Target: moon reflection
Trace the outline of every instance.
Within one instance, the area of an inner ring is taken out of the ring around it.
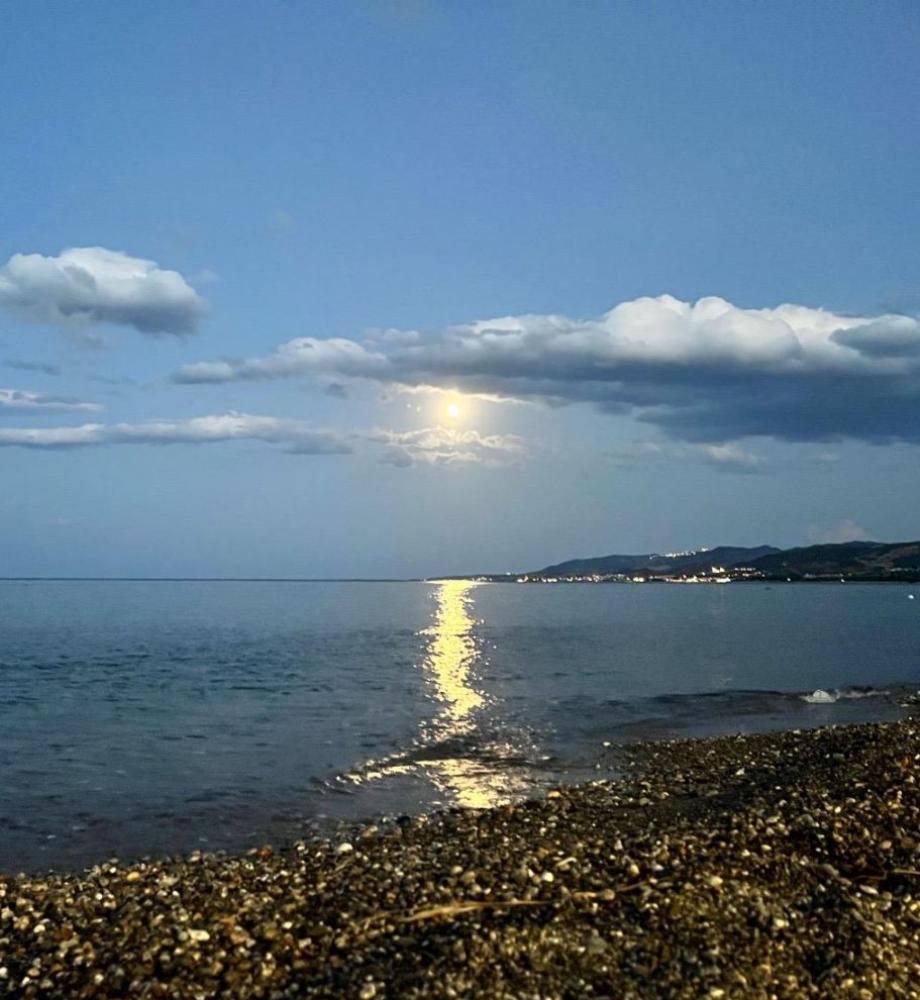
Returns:
[[[378,780],[389,776],[421,773],[456,806],[467,808],[489,808],[518,798],[528,790],[529,782],[522,768],[526,755],[505,739],[483,740],[481,712],[490,707],[491,700],[481,688],[477,672],[483,661],[475,633],[476,621],[472,614],[472,592],[479,584],[473,581],[452,580],[436,582],[433,595],[435,603],[433,623],[419,634],[428,639],[427,651],[420,665],[437,708],[435,716],[423,723],[411,751],[367,763],[361,774],[349,776],[356,781]],[[496,720],[490,719],[492,730]]]
[[[456,805],[468,808],[488,808],[518,797],[527,787],[525,776],[506,765],[517,756],[512,746],[503,742],[478,747],[478,756],[471,756],[474,747],[451,746],[452,741],[474,740],[477,728],[475,713],[487,704],[487,696],[478,688],[475,668],[481,661],[480,651],[474,635],[475,619],[471,616],[472,590],[479,585],[472,581],[442,581],[435,592],[436,608],[434,624],[425,632],[432,638],[423,666],[435,695],[440,704],[440,711],[423,733],[424,743],[448,748],[449,754],[440,758],[432,757],[421,762],[432,782],[451,797]],[[504,761],[506,767],[497,768]]]
[[[477,584],[471,581],[445,581],[439,584],[435,597],[437,604],[434,624],[423,632],[432,638],[425,664],[425,668],[442,708],[434,723],[441,737],[460,735],[472,728],[470,714],[485,703],[484,695],[472,685],[471,670],[479,655],[473,635],[475,621],[469,613],[470,593]]]

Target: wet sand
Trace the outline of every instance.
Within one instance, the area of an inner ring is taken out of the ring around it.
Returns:
[[[560,789],[544,800],[485,811],[456,811],[351,830],[341,838],[234,857],[202,854],[125,866],[112,862],[82,873],[0,877],[0,997],[231,997],[373,997],[612,998],[919,997],[920,984],[920,724],[911,717],[901,722],[765,735],[667,742],[608,749],[625,766],[624,780]]]

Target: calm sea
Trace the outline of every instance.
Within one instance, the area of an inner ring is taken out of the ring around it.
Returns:
[[[2,581],[0,585],[0,871],[83,865],[115,855],[124,858],[194,849],[235,849],[296,838],[333,822],[447,806],[480,807],[532,794],[554,783],[593,776],[603,742],[807,726],[898,717],[904,696],[920,686],[920,588],[899,585],[543,586],[404,583]]]

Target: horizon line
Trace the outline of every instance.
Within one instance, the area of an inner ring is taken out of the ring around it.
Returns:
[[[168,576],[117,576],[79,575],[70,576],[56,575],[42,575],[40,576],[0,576],[0,582],[284,582],[299,583],[314,582],[318,583],[343,582],[424,582],[434,578],[413,577],[244,577]]]

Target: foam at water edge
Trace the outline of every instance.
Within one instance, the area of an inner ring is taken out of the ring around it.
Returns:
[[[830,691],[818,688],[810,694],[802,695],[802,700],[810,704],[831,704],[843,699],[851,700],[884,695],[885,691],[872,688],[851,687]]]
[[[804,701],[811,704],[829,704],[838,701],[838,695],[822,689],[816,689],[813,693],[802,696]]]

